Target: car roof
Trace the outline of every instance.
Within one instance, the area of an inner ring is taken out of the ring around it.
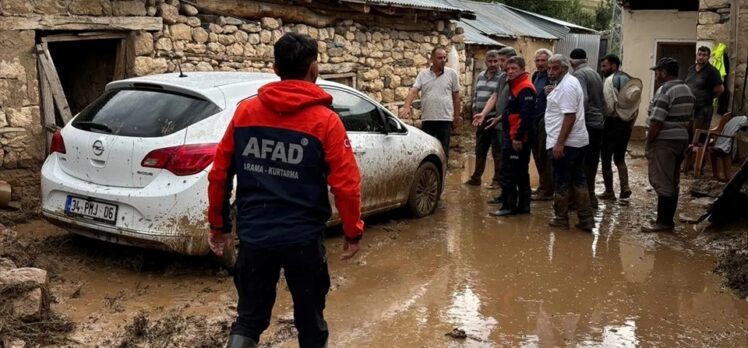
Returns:
[[[158,74],[131,78],[112,82],[107,85],[106,89],[134,87],[140,84],[158,85],[171,90],[207,98],[223,108],[226,103],[232,104],[251,96],[256,95],[258,89],[265,84],[280,80],[275,74],[252,72],[185,72],[186,77],[179,77],[179,73]],[[331,81],[319,79],[316,84],[323,86],[330,86],[363,94],[348,86]],[[226,100],[224,103],[223,96]]]

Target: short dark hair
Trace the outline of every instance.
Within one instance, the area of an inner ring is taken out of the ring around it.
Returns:
[[[435,57],[436,53],[438,50],[442,50],[446,53],[448,53],[446,47],[438,45],[439,46],[434,47],[432,50],[431,54],[430,59],[432,59]]]
[[[610,63],[620,67],[621,65],[621,61],[619,57],[617,55],[613,54],[606,54],[601,60],[600,58],[600,62],[607,61]]]
[[[513,64],[514,64],[518,65],[521,69],[525,69],[526,65],[525,59],[519,56],[515,56],[510,58],[506,61],[506,65]]]
[[[307,73],[311,64],[317,60],[318,54],[318,43],[308,35],[293,33],[286,33],[274,44],[274,60],[277,72],[281,79],[303,79]]]
[[[709,55],[711,55],[711,49],[709,47],[705,46],[700,46],[698,49],[698,51],[705,52]]]

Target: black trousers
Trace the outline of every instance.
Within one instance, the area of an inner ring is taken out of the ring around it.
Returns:
[[[586,127],[589,135],[589,144],[585,149],[584,156],[584,168],[588,189],[591,199],[595,200],[595,182],[601,155],[603,128],[594,128]]]
[[[476,138],[475,152],[476,158],[476,167],[474,172],[471,177],[477,180],[480,180],[485,170],[485,166],[488,153],[490,148],[494,164],[494,174],[492,182],[500,182],[501,162],[501,135],[497,129],[485,129],[485,123],[477,128],[475,136]]]
[[[436,138],[441,143],[444,150],[445,156],[449,157],[449,152],[450,140],[452,129],[452,122],[448,121],[422,121],[421,129],[428,134]]]
[[[328,329],[323,314],[326,297],[330,287],[330,280],[327,264],[326,251],[321,238],[302,245],[273,248],[251,248],[241,244],[235,270],[234,280],[238,295],[237,318],[231,329],[231,334],[249,337],[258,342],[261,334],[269,325],[276,296],[276,291],[281,269],[283,269],[287,284],[292,296],[294,307],[294,322],[299,334],[298,339],[300,347],[324,347],[327,341]]]
[[[605,119],[604,133],[601,154],[603,175],[610,177],[605,179],[610,181],[612,185],[612,166],[611,161],[613,161],[618,169],[620,175],[621,171],[627,171],[625,157],[635,120],[625,121],[618,117],[610,117]],[[612,189],[612,187],[606,187],[606,190]],[[624,184],[628,187],[628,182],[620,184]]]
[[[529,163],[531,150],[531,142],[524,142],[521,150],[517,151],[509,145],[504,146],[502,152],[502,168],[501,179],[504,196],[510,199],[522,198],[517,200],[517,204],[510,204],[510,206],[515,206],[525,204],[529,204],[530,189]],[[507,141],[505,137],[503,141]]]

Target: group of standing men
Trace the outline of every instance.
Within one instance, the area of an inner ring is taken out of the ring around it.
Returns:
[[[633,119],[609,122],[605,119],[620,118],[616,112],[618,94],[631,78],[619,70],[621,60],[612,54],[602,59],[610,96],[606,101],[604,82],[598,73],[588,65],[585,50],[575,49],[568,57],[542,49],[535,53],[536,70],[530,77],[525,70],[525,61],[511,48],[504,48],[498,51],[488,51],[486,58],[486,71],[480,74],[476,82],[473,124],[476,128],[476,169],[466,185],[480,185],[489,146],[493,147],[493,155],[496,172],[491,186],[501,186],[502,194],[488,202],[501,204],[501,209],[490,214],[497,216],[504,216],[530,213],[530,200],[554,200],[554,217],[549,225],[569,229],[568,211],[571,204],[576,207],[579,217],[576,227],[590,232],[594,226],[592,209],[596,209],[598,204],[595,192],[595,179],[602,152],[606,190],[600,197],[606,199],[614,198],[610,160],[614,158],[619,170],[621,182],[620,198],[627,198],[631,195],[624,157],[633,124]],[[529,159],[532,152],[540,180],[538,189],[531,195],[529,175]]]
[[[576,227],[590,232],[594,227],[593,210],[598,209],[598,200],[616,200],[612,164],[616,164],[619,181],[618,199],[628,199],[631,195],[625,156],[641,100],[642,81],[622,71],[620,58],[612,53],[599,60],[602,76],[588,64],[586,52],[578,47],[567,57],[542,48],[535,53],[535,73],[527,74],[525,60],[511,47],[487,52],[485,60],[486,69],[477,76],[473,97],[473,124],[476,128],[475,169],[466,185],[480,186],[490,150],[494,164],[495,171],[488,188],[501,188],[500,195],[491,199],[488,203],[501,204],[501,208],[489,214],[503,216],[530,213],[530,200],[554,200],[554,217],[549,225],[569,229],[569,207],[576,209],[579,219]],[[709,49],[700,46],[695,65],[691,67],[686,81],[679,80],[678,62],[671,58],[664,58],[653,68],[659,87],[652,100],[647,121],[649,128],[646,144],[650,182],[658,194],[657,219],[641,228],[646,232],[671,231],[678,197],[680,169],[695,129],[707,129],[711,121],[711,101],[723,91],[719,73],[708,63]],[[432,53],[432,66],[420,73],[399,114],[405,116],[410,113],[413,100],[421,91],[423,108],[423,129],[438,138],[448,154],[450,132],[459,122],[459,84],[456,71],[445,67],[447,50],[436,47]],[[533,194],[530,186],[529,161],[531,153],[539,176],[539,186]],[[594,189],[601,158],[605,190],[598,195]]]

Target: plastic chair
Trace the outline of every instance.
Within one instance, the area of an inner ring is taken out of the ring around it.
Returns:
[[[707,130],[697,129],[694,135],[692,143],[689,147],[689,153],[693,155],[693,172],[695,178],[702,175],[706,155],[709,151],[710,148],[714,146],[714,142],[720,137],[730,138],[734,140],[735,136],[722,134],[725,126],[729,122],[733,115],[732,113],[725,113],[722,117],[718,125],[711,129]]]

